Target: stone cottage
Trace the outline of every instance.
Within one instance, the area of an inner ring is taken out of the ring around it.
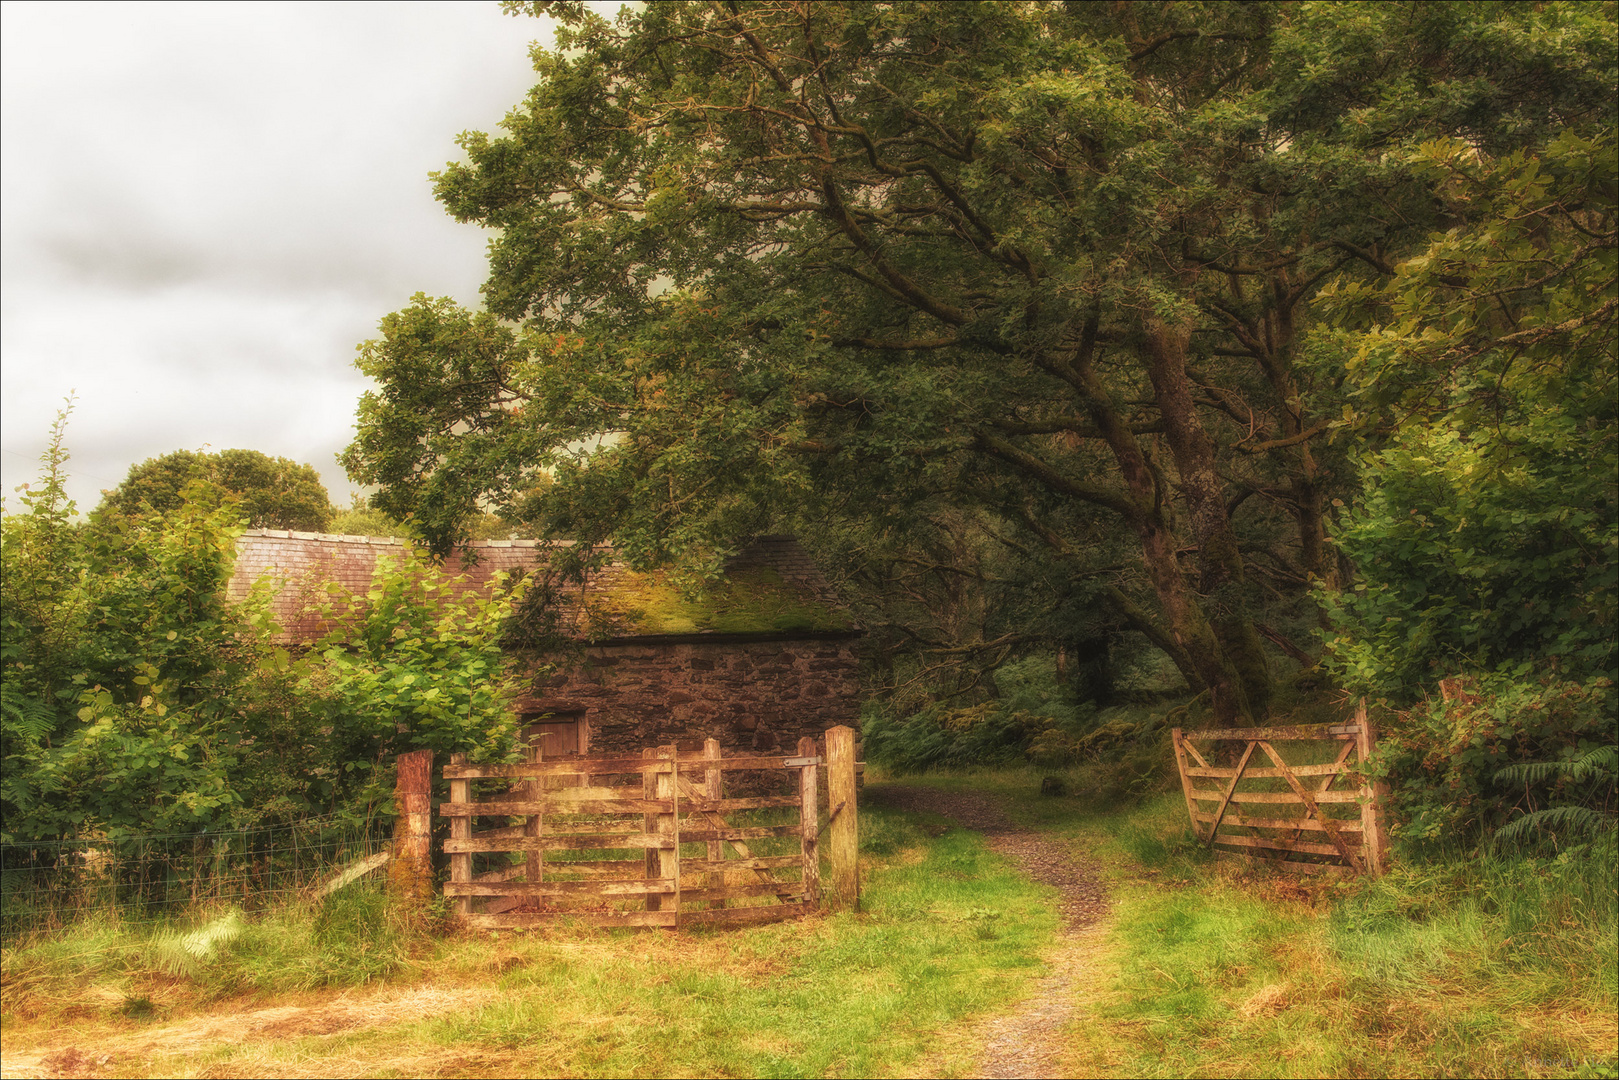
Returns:
[[[531,656],[536,667],[547,660],[560,665],[553,673],[537,675],[517,704],[531,734],[543,737],[546,754],[639,752],[641,748],[675,742],[685,749],[700,749],[705,738],[717,738],[727,751],[791,749],[802,735],[820,737],[829,726],[859,724],[858,662],[853,647],[862,633],[805,551],[790,535],[758,538],[726,563],[725,580],[694,597],[679,590],[663,571],[638,572],[612,561],[577,584],[561,588],[556,596],[561,627],[571,645],[550,656]],[[262,575],[274,582],[272,608],[287,644],[314,642],[323,630],[309,600],[330,581],[363,596],[380,555],[403,554],[403,540],[255,529],[240,536],[230,593],[240,600]],[[533,572],[546,565],[548,547],[532,540],[474,541],[446,562],[463,579],[458,590],[488,590],[495,572]]]

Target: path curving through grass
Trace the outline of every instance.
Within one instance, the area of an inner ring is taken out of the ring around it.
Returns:
[[[1110,908],[1103,868],[1069,841],[1014,824],[997,798],[982,792],[918,787],[885,786],[868,789],[867,798],[899,810],[943,816],[984,835],[989,847],[1033,880],[1057,890],[1062,926],[1054,948],[1045,957],[1050,970],[1035,982],[1034,992],[1010,1011],[979,1020],[967,1039],[983,1046],[974,1075],[987,1078],[1053,1078],[1065,1075],[1063,1062],[1069,1047],[1065,1032],[1078,1019],[1079,1001],[1096,977],[1095,966],[1101,944],[1100,924]]]

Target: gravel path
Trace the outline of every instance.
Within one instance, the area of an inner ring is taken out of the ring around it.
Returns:
[[[981,1021],[972,1037],[984,1046],[975,1076],[989,1078],[1050,1078],[1061,1077],[1062,1033],[1076,1015],[1075,1001],[1087,979],[1099,941],[1099,924],[1109,908],[1104,875],[1098,865],[1068,844],[1013,824],[997,799],[980,792],[954,792],[923,788],[873,785],[865,797],[897,809],[942,815],[985,835],[991,849],[1009,858],[1023,873],[1060,891],[1058,905],[1065,922],[1056,947],[1046,958],[1051,970],[1037,982],[1035,993],[1011,1012]]]

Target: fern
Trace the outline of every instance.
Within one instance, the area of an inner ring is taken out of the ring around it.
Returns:
[[[1497,781],[1507,783],[1542,783],[1562,776],[1576,783],[1595,778],[1613,778],[1619,771],[1619,745],[1610,745],[1596,747],[1582,755],[1562,761],[1520,763],[1500,769],[1494,774]]]
[[[1494,774],[1497,782],[1539,784],[1565,778],[1573,783],[1606,782],[1610,788],[1619,776],[1619,745],[1610,744],[1596,747],[1576,757],[1560,761],[1520,763],[1500,769]],[[1579,805],[1565,805],[1531,812],[1499,830],[1495,837],[1497,842],[1519,842],[1527,840],[1534,834],[1561,833],[1565,835],[1595,836],[1614,832],[1619,826],[1619,817],[1612,812]]]
[[[1558,832],[1570,835],[1597,836],[1615,831],[1619,826],[1619,819],[1614,814],[1579,806],[1561,806],[1529,813],[1499,830],[1495,837],[1497,841],[1520,841],[1528,839],[1532,833]]]
[[[6,685],[0,685],[0,728],[6,740],[20,739],[30,752],[39,748],[53,731],[55,718],[52,710],[48,704]]]
[[[168,974],[179,976],[191,976],[202,966],[213,960],[219,948],[229,944],[242,934],[245,927],[239,912],[232,910],[202,927],[187,933],[170,931],[159,936],[154,940],[152,958],[155,965]]]

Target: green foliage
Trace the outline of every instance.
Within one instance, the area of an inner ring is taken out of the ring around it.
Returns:
[[[1449,702],[1438,697],[1389,716],[1379,724],[1379,749],[1369,773],[1388,782],[1396,834],[1412,851],[1470,843],[1521,817],[1567,804],[1610,815],[1619,804],[1612,773],[1596,767],[1575,781],[1568,762],[1602,759],[1591,755],[1611,740],[1616,696],[1612,684],[1598,678],[1584,684],[1549,680],[1542,683],[1509,674],[1458,682]]]
[[[1600,823],[1619,799],[1612,773],[1581,786],[1502,767],[1575,760],[1610,738],[1619,670],[1619,348],[1619,240],[1619,171],[1611,104],[1521,147],[1493,154],[1475,143],[1435,139],[1405,151],[1410,168],[1428,181],[1453,222],[1373,288],[1355,284],[1329,290],[1330,305],[1348,328],[1325,353],[1347,373],[1345,419],[1365,435],[1363,499],[1346,512],[1334,539],[1361,572],[1353,589],[1323,596],[1332,624],[1329,664],[1347,690],[1405,708],[1381,756],[1411,839],[1482,834],[1523,814],[1539,824]],[[1448,704],[1421,701],[1439,678],[1463,675],[1473,690]],[[1591,8],[1568,27],[1592,33]],[[1525,837],[1529,824],[1512,824],[1513,836]]]
[[[384,512],[365,503],[363,499],[357,497],[350,508],[337,508],[326,529],[333,534],[347,535],[393,537],[407,537],[411,534],[407,528]]]
[[[1025,595],[1091,593],[1121,626],[1169,652],[1194,686],[1218,685],[1217,709],[1264,713],[1270,676],[1252,621],[1260,577],[1295,596],[1321,567],[1321,495],[1333,484],[1314,395],[1332,388],[1293,362],[1293,335],[1322,272],[1343,262],[1339,241],[1372,244],[1392,216],[1366,217],[1354,182],[1321,180],[1346,164],[1388,186],[1407,179],[1380,149],[1317,147],[1323,118],[1296,105],[1272,112],[1272,83],[1283,77],[1309,82],[1315,65],[1288,52],[1290,9],[1261,4],[1105,10],[1094,5],[820,4],[802,21],[768,8],[650,3],[610,25],[569,6],[557,51],[536,54],[540,82],[500,136],[465,135],[466,159],[439,176],[438,195],[456,218],[496,228],[483,314],[423,296],[387,319],[358,362],[379,387],[366,397],[345,466],[442,551],[486,498],[504,510],[533,504],[552,533],[590,542],[611,536],[642,565],[673,558],[703,567],[750,534],[803,523],[853,524],[858,542],[909,533],[925,551],[941,507],[981,521],[989,544],[1019,553]],[[1188,589],[1171,551],[1195,550],[1199,583]],[[1402,190],[1402,233],[1431,217]],[[548,470],[556,484],[534,498],[534,480]]]
[[[1026,760],[1045,765],[1069,764],[1074,760],[1085,737],[1092,733],[1096,712],[1093,704],[1077,702],[1071,692],[1057,682],[1051,659],[1037,656],[1006,664],[995,673],[1000,697],[966,706],[937,701],[901,717],[891,703],[872,701],[861,718],[867,757],[895,773],[904,774],[942,768],[1002,765]]]
[[[318,473],[310,466],[282,457],[272,458],[255,450],[231,449],[212,454],[179,450],[133,466],[121,485],[106,494],[97,514],[137,515],[150,510],[161,514],[176,511],[195,490],[190,485],[205,483],[234,499],[247,526],[325,532],[334,512]]]
[[[2,842],[94,837],[114,844],[157,832],[184,840],[197,833],[339,812],[364,821],[389,799],[393,754],[418,747],[500,758],[510,751],[515,721],[508,706],[510,687],[497,641],[518,591],[489,597],[462,590],[417,552],[381,568],[365,597],[333,596],[331,634],[315,651],[298,657],[275,645],[265,581],[240,605],[225,598],[240,524],[233,505],[204,483],[192,483],[167,513],[107,514],[90,527],[73,526],[62,488],[62,420],[58,420],[41,485],[22,497],[27,512],[4,517],[0,713],[4,757]]]
[[[1570,439],[1538,444],[1522,431],[1506,449],[1452,430],[1431,429],[1405,437],[1406,447],[1382,452],[1366,473],[1368,489],[1361,505],[1347,515],[1335,538],[1362,568],[1362,581],[1324,600],[1336,630],[1332,643],[1333,668],[1351,692],[1408,700],[1438,678],[1462,671],[1509,670],[1520,665],[1577,680],[1619,674],[1614,617],[1619,598],[1619,499],[1604,466],[1614,464],[1612,430],[1598,440]]]
[[[3,523],[3,639],[0,648],[7,713],[3,839],[42,838],[92,832],[186,831],[233,817],[247,792],[229,782],[254,709],[234,696],[255,697],[254,630],[221,598],[229,571],[236,517],[199,496],[185,500],[166,518],[120,519],[97,531],[70,526],[61,492],[63,415],[55,428],[40,492],[23,497],[28,514],[6,516]]]
[[[1449,289],[1458,259],[1502,267],[1443,318],[1487,324],[1508,270],[1559,276],[1543,323],[1514,314],[1492,332],[1528,349],[1527,364],[1474,364],[1481,401],[1562,347],[1542,331],[1581,320],[1607,296],[1604,156],[1613,125],[1615,17],[1604,5],[950,4],[824,4],[796,17],[772,6],[646,3],[610,24],[571,4],[545,7],[563,22],[556,50],[535,53],[539,82],[499,135],[463,135],[466,159],[438,175],[438,196],[456,218],[492,229],[485,313],[420,295],[361,350],[360,368],[376,379],[344,464],[443,551],[487,501],[507,512],[524,505],[555,535],[616,542],[642,566],[672,558],[703,574],[748,534],[807,524],[871,568],[932,565],[984,583],[967,605],[929,603],[949,588],[913,575],[875,590],[873,626],[918,633],[907,660],[954,651],[967,684],[1006,657],[983,627],[1019,614],[1093,622],[1053,595],[1105,610],[1104,627],[1040,635],[1051,644],[1137,633],[1167,654],[1224,725],[1267,712],[1275,687],[1262,635],[1308,665],[1310,656],[1276,626],[1309,624],[1309,582],[1340,585],[1347,569],[1326,544],[1330,506],[1352,478],[1349,440],[1333,440],[1379,392],[1400,396],[1432,321],[1423,289]],[[1306,361],[1373,323],[1401,364]],[[1425,280],[1384,317],[1364,312],[1398,263]],[[1526,205],[1546,193],[1576,217],[1545,230],[1497,197]],[[917,606],[957,610],[946,635],[912,617]],[[1534,244],[1586,228],[1590,250]],[[1546,522],[1558,544],[1587,525]],[[967,542],[937,559],[940,532]],[[1592,199],[1558,195],[1565,180]]]
[[[1619,784],[1619,746],[1610,744],[1558,761],[1520,763],[1498,771],[1495,778],[1499,782],[1540,786],[1553,785],[1573,791],[1575,803],[1530,811],[1495,833],[1496,842],[1516,842],[1588,836],[1601,838],[1619,828],[1619,801],[1609,797]]]
[[[301,687],[322,708],[331,741],[346,748],[345,772],[367,771],[410,749],[432,749],[441,754],[468,753],[475,761],[504,760],[513,749],[517,720],[509,705],[516,686],[515,673],[499,646],[515,602],[520,601],[527,582],[518,581],[506,589],[501,578],[490,596],[464,587],[466,578],[449,576],[421,550],[408,547],[397,560],[379,559],[371,585],[364,595],[350,594],[339,585],[330,585],[323,615],[330,631],[310,652],[319,662],[300,669]]]

